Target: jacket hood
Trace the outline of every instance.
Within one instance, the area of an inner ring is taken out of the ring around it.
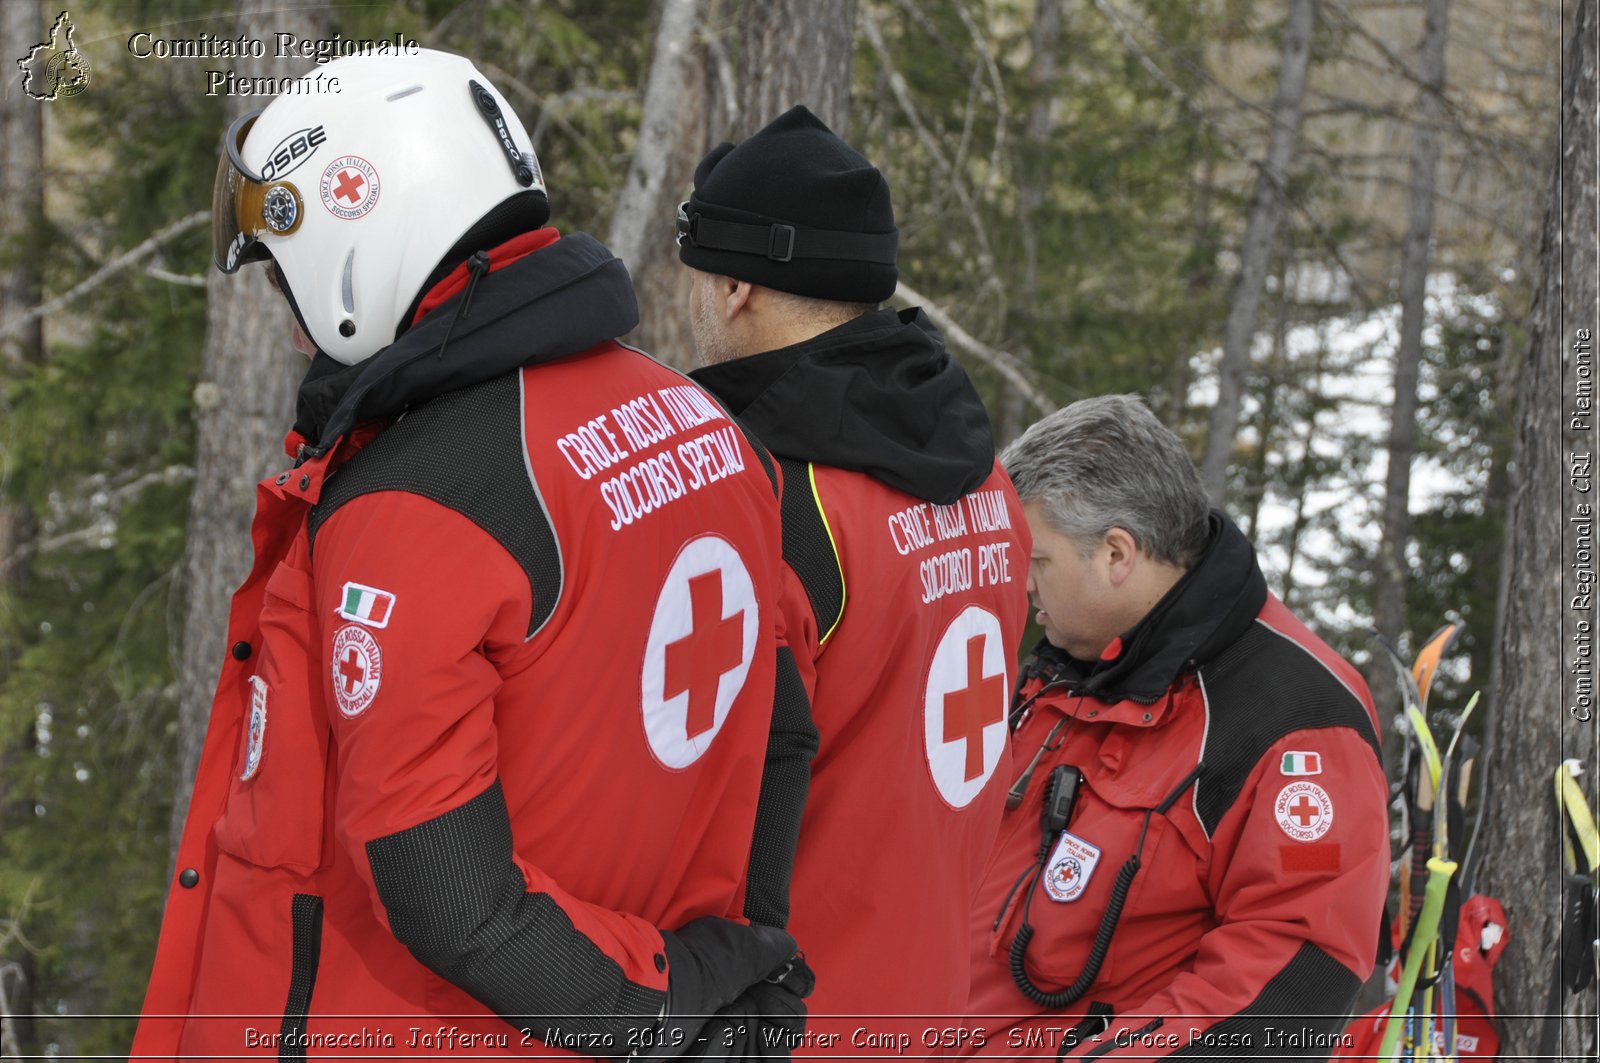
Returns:
[[[940,334],[919,309],[871,311],[833,329],[795,345],[698,369],[690,376],[719,397],[774,455],[862,472],[887,485],[927,501],[948,505],[980,485],[993,471],[995,448],[989,417],[967,374],[946,351]]]
[[[636,299],[625,266],[591,235],[578,233],[552,241],[482,275],[474,284],[437,306],[394,342],[367,360],[347,367],[324,354],[316,354],[298,392],[296,431],[310,442],[303,457],[320,455],[357,422],[391,417],[418,403],[526,366],[570,356],[631,331],[639,321]]]
[[[1267,589],[1252,544],[1222,512],[1211,510],[1209,544],[1202,557],[1134,627],[1114,641],[1099,661],[1083,662],[1042,639],[1035,647],[1026,674],[1064,682],[1073,690],[1107,702],[1130,700],[1150,705],[1161,698],[1184,671],[1203,666],[1245,632],[1266,603]]]

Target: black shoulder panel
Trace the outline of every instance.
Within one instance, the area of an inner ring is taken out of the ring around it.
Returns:
[[[1197,786],[1197,812],[1209,835],[1236,800],[1247,779],[1268,748],[1289,733],[1306,729],[1348,728],[1360,735],[1380,758],[1380,748],[1367,710],[1357,696],[1310,651],[1258,622],[1201,669],[1208,714],[1205,744],[1201,757],[1206,769]]]
[[[845,588],[840,561],[818,500],[813,491],[809,463],[779,457],[778,462],[783,474],[783,488],[781,500],[783,559],[801,580],[816,618],[820,641],[832,631],[841,618],[845,600]]]
[[[562,590],[562,557],[550,516],[524,455],[519,374],[512,372],[444,395],[413,409],[356,454],[330,478],[308,524],[313,545],[320,526],[342,506],[360,495],[384,491],[403,491],[426,497],[465,516],[494,538],[511,554],[528,577],[534,602],[527,634],[530,639],[552,615]]]
[[[735,416],[723,406],[724,411],[758,457],[775,497],[779,496],[780,489],[773,457],[764,446],[739,418]],[[721,401],[711,394],[712,399],[722,406]]]

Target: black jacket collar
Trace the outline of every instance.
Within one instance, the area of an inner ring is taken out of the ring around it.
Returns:
[[[592,236],[576,232],[481,277],[466,314],[456,319],[465,291],[442,304],[393,343],[363,362],[347,367],[319,352],[300,386],[296,430],[310,443],[302,457],[319,455],[358,421],[388,418],[438,395],[490,379],[525,365],[556,360],[627,333],[639,323],[637,303],[625,266]]]
[[[1071,689],[1107,702],[1130,700],[1150,705],[1161,698],[1182,673],[1206,664],[1247,630],[1266,601],[1267,588],[1251,543],[1225,515],[1214,509],[1210,515],[1211,537],[1205,554],[1132,629],[1119,638],[1121,651],[1115,658],[1084,663],[1042,640],[1034,650],[1033,672],[1065,681]]]
[[[775,455],[857,471],[924,500],[947,505],[980,485],[992,472],[995,450],[988,414],[964,370],[946,353],[941,336],[919,309],[871,311],[802,343],[696,370],[690,376],[718,396]]]

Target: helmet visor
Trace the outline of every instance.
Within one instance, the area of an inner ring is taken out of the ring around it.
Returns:
[[[303,200],[295,185],[287,181],[265,181],[244,164],[240,151],[261,110],[244,114],[232,124],[226,134],[214,185],[212,213],[214,262],[221,272],[231,274],[248,262],[264,260],[270,256],[258,238],[265,233],[286,237],[297,230],[303,217]]]

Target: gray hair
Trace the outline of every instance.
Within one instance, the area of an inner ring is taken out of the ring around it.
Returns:
[[[1078,401],[1041,419],[1005,450],[1000,459],[1023,501],[1038,501],[1055,530],[1077,542],[1085,558],[1114,526],[1126,530],[1142,550],[1157,560],[1187,569],[1199,560],[1209,540],[1209,504],[1187,450],[1173,431],[1160,422],[1137,395],[1113,395]]]

